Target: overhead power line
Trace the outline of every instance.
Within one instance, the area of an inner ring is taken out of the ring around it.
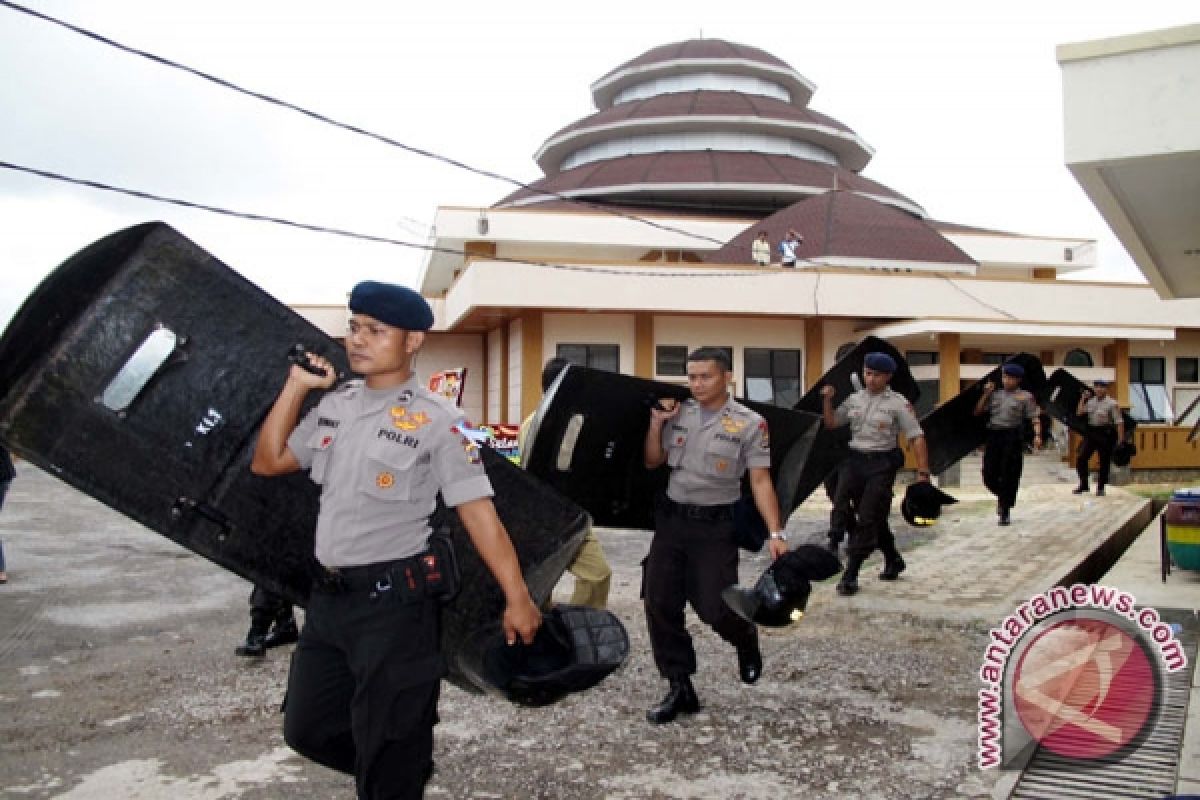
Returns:
[[[0,168],[84,187],[250,221],[274,224],[312,232],[358,240],[465,257],[469,256],[464,250],[351,231],[323,225],[302,222],[260,213],[241,211],[80,178],[0,160]],[[487,256],[492,261],[542,267],[567,271],[610,275],[682,278],[713,277],[760,277],[779,273],[744,271],[731,272],[700,269],[684,272],[675,267],[669,272],[571,265],[528,259],[497,256]]]
[[[317,121],[372,139],[413,154],[427,158],[485,177],[507,183],[525,190],[640,223],[656,229],[724,246],[724,241],[673,226],[660,223],[604,205],[571,197],[561,193],[539,188],[489,170],[479,168],[429,150],[406,144],[390,137],[333,118],[264,93],[249,89],[225,79],[159,55],[127,45],[87,29],[8,0],[0,0],[0,5],[55,25],[94,41],[169,68],[181,71],[221,87],[300,114]]]
[[[274,224],[317,233],[432,252],[438,252],[466,258],[468,254],[463,250],[362,233],[257,213],[240,211],[74,177],[0,160],[0,168],[85,187],[250,221]],[[570,272],[608,275],[683,279],[702,278],[752,278],[773,277],[799,271],[786,270],[757,271],[751,270],[730,272],[702,269],[684,271],[675,265],[668,272],[565,264],[529,259],[520,259],[496,255],[487,257],[492,261],[540,267]],[[960,293],[992,311],[1010,319],[1018,319],[1015,315],[984,301],[945,275],[937,275]],[[815,277],[812,296],[813,314],[819,314],[818,297],[822,264],[810,261],[803,261],[809,268],[798,274],[811,273]]]

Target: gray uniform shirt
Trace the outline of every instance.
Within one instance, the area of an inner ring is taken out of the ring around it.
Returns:
[[[1116,400],[1110,396],[1103,397],[1093,396],[1085,402],[1084,411],[1090,426],[1115,426],[1120,418],[1119,406]]]
[[[661,442],[671,469],[667,490],[668,497],[678,503],[701,505],[720,505],[733,503],[739,498],[742,474],[749,468],[770,468],[769,434],[765,420],[758,414],[728,397],[724,407],[706,421],[704,411],[694,398],[683,402],[679,414],[663,426]]]
[[[425,551],[431,530],[429,523],[439,489],[448,507],[493,495],[478,448],[460,432],[461,411],[412,379],[401,386],[379,390],[367,388],[362,381],[353,381],[326,395],[289,436],[287,446],[314,482],[322,486],[314,552],[319,562],[328,567],[349,567],[405,558]]]
[[[850,395],[835,411],[835,419],[839,426],[849,423],[852,435],[849,445],[852,449],[863,452],[877,452],[891,450],[898,446],[898,434],[902,431],[909,441],[924,434],[912,406],[904,396],[888,387],[878,394],[872,394],[865,388]]]
[[[1019,427],[1024,419],[1034,419],[1039,413],[1035,400],[1030,392],[1020,389],[1011,392],[1004,389],[993,390],[989,396],[987,407],[989,417],[987,425],[988,429],[1009,429]]]

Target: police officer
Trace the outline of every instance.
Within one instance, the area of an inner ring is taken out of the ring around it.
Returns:
[[[896,369],[895,360],[887,353],[870,353],[865,356],[863,374],[864,388],[852,394],[835,410],[833,406],[834,386],[822,386],[824,424],[830,429],[849,424],[851,430],[850,453],[840,464],[837,484],[838,502],[848,500],[857,510],[858,518],[847,547],[848,563],[836,588],[839,594],[849,596],[858,592],[858,573],[863,563],[877,546],[885,557],[885,566],[879,577],[883,580],[895,580],[907,566],[896,547],[888,521],[895,477],[904,460],[903,452],[898,445],[898,434],[903,433],[911,443],[918,467],[918,481],[929,482],[928,459],[924,433],[908,400],[887,386]]]
[[[723,589],[738,582],[738,547],[734,537],[733,505],[740,495],[741,478],[747,470],[755,505],[770,532],[769,549],[774,558],[787,552],[786,537],[781,529],[779,508],[770,473],[769,433],[764,418],[730,398],[728,388],[733,373],[727,352],[716,348],[701,348],[688,355],[687,376],[692,397],[681,403],[662,398],[652,411],[644,446],[644,461],[649,470],[668,463],[671,471],[665,495],[659,498],[655,511],[655,533],[644,566],[642,593],[655,663],[670,687],[662,702],[647,711],[647,719],[654,724],[668,723],[681,713],[694,713],[701,707],[690,677],[696,670],[696,654],[685,624],[685,606],[689,602],[699,618],[736,649],[741,681],[751,685],[758,680],[763,666],[755,625],[734,613],[720,596]]]
[[[1116,443],[1125,439],[1123,415],[1115,399],[1109,396],[1109,382],[1104,380],[1094,380],[1095,393],[1085,388],[1081,394],[1076,411],[1078,416],[1086,416],[1086,430],[1076,461],[1076,469],[1080,483],[1073,493],[1082,494],[1089,491],[1089,462],[1093,453],[1099,453],[1099,467],[1097,477],[1097,496],[1104,496],[1109,476],[1112,453]]]
[[[1025,371],[1020,364],[1010,362],[1002,365],[1002,388],[998,390],[992,381],[986,382],[974,410],[975,415],[988,414],[986,441],[982,467],[983,484],[997,497],[998,524],[1005,527],[1011,523],[1010,510],[1015,504],[1023,466],[1025,420],[1032,420],[1035,448],[1042,444],[1042,423],[1037,404],[1031,393],[1019,387]]]
[[[355,286],[348,301],[351,315],[345,343],[352,369],[364,377],[329,393],[297,424],[308,391],[333,387],[336,372],[325,358],[308,353],[307,362],[319,375],[294,365],[260,432],[252,464],[255,474],[276,476],[305,468],[322,490],[315,539],[315,556],[326,572],[314,584],[300,640],[293,655],[286,697],[284,736],[291,748],[323,765],[354,775],[359,798],[419,798],[432,771],[433,736],[441,678],[446,670],[439,648],[440,606],[425,586],[420,557],[427,549],[437,492],[456,510],[476,549],[498,582],[506,601],[502,622],[508,643],[532,641],[541,619],[525,585],[515,551],[491,501],[492,491],[477,448],[460,432],[461,412],[415,380],[413,361],[434,318],[426,301],[409,288],[368,281]]]

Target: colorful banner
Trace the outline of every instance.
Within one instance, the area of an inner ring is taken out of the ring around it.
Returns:
[[[439,371],[431,374],[428,380],[428,389],[445,397],[456,405],[461,406],[462,397],[467,371],[466,367],[456,369]]]
[[[497,451],[514,463],[519,464],[518,438],[520,426],[516,424],[490,424],[479,426],[475,426],[468,422],[464,428],[464,434],[479,446],[487,446]]]

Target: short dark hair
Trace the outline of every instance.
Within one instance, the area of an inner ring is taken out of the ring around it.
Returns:
[[[687,358],[687,362],[704,361],[714,361],[726,372],[732,372],[732,365],[729,354],[724,349],[713,347],[701,347],[691,352]]]
[[[556,356],[549,359],[544,365],[541,376],[541,386],[543,392],[547,391],[553,382],[564,369],[571,364],[566,358]]]

